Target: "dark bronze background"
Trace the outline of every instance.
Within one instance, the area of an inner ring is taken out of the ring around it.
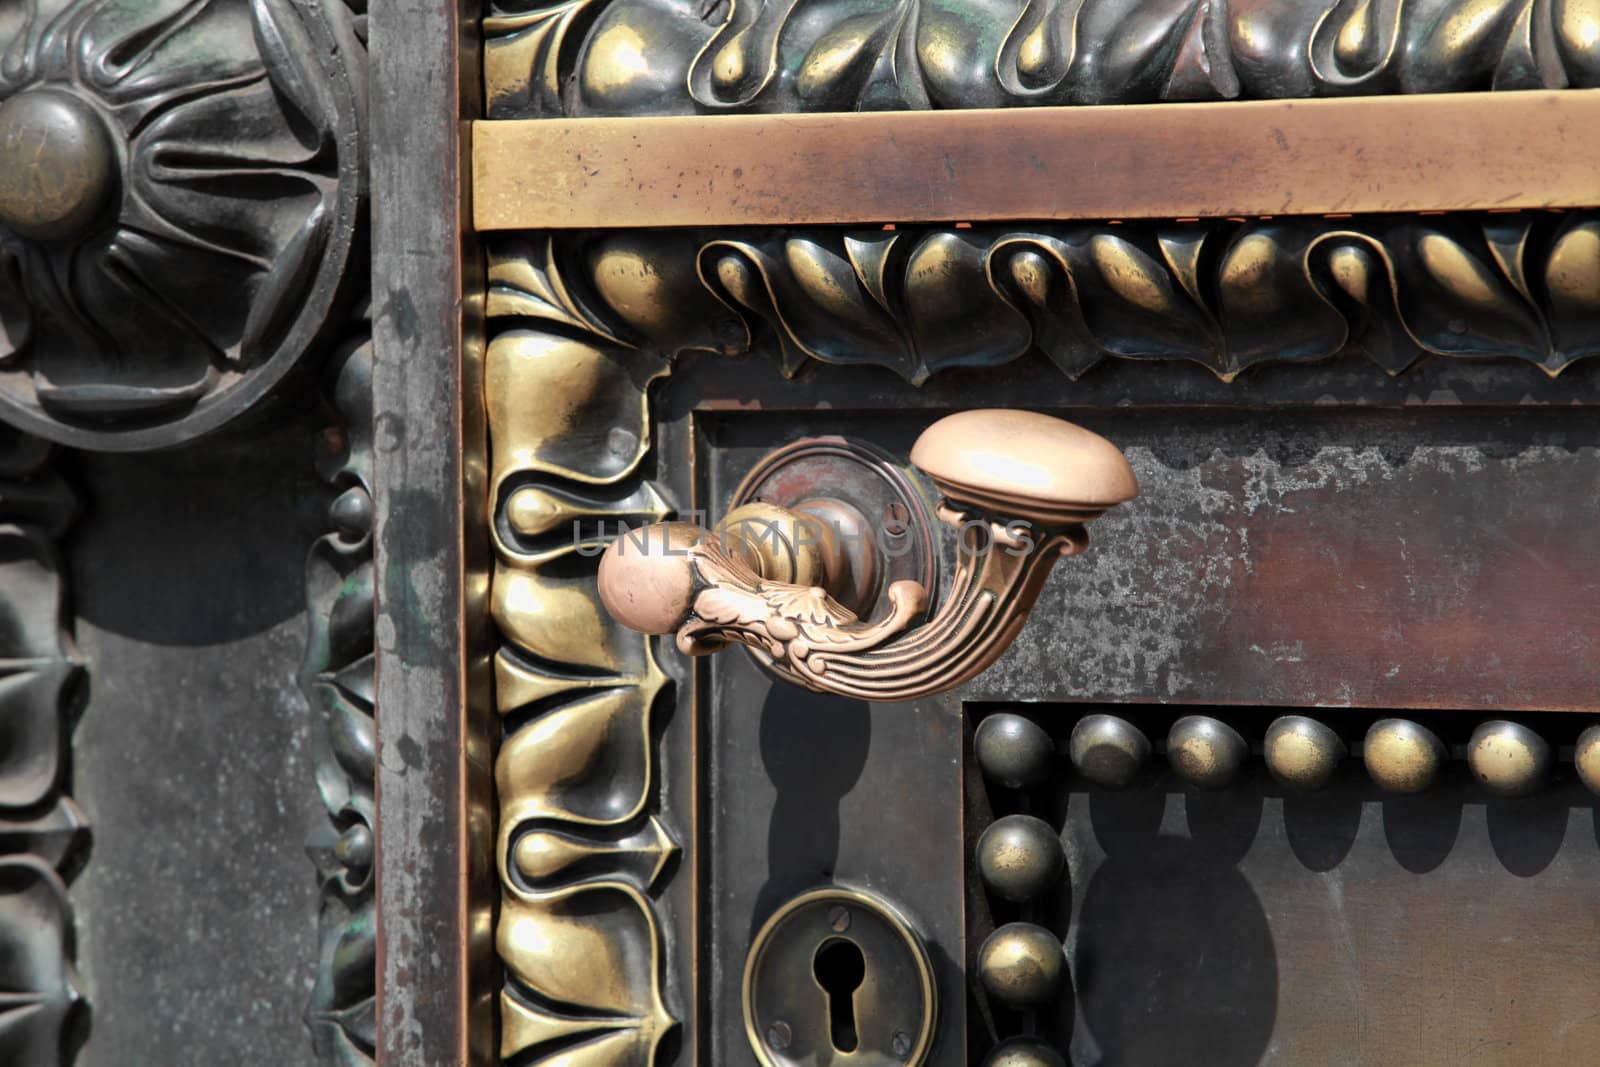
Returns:
[[[1076,1062],[1128,1062],[1155,1067],[1193,1063],[1196,1049],[1217,1064],[1584,1062],[1596,1039],[1587,994],[1597,976],[1589,946],[1596,934],[1597,801],[1564,767],[1534,796],[1523,801],[1488,798],[1456,759],[1426,793],[1403,797],[1378,791],[1356,760],[1346,761],[1324,792],[1300,795],[1274,782],[1259,762],[1250,762],[1226,791],[1207,792],[1182,783],[1156,758],[1122,791],[1097,788],[1072,770],[1063,751],[1054,758],[1047,781],[1020,792],[983,780],[971,761],[968,834],[973,841],[995,815],[1029,811],[1059,830],[1070,863],[1057,882],[1027,904],[1007,903],[975,886],[967,902],[973,947],[999,924],[1023,918],[1043,924],[1066,942],[1072,975],[1051,1005],[1033,1018],[995,1004],[972,1031],[974,1060],[999,1037],[1033,1030]],[[1025,709],[1061,741],[1090,706],[1042,703]],[[1556,745],[1570,745],[1582,720],[1571,715],[1518,716]],[[1412,714],[1459,748],[1477,717],[1455,713]],[[1181,709],[1134,706],[1113,708],[1161,739]],[[1312,712],[1356,741],[1378,715],[1353,708]],[[1272,711],[1236,708],[1215,711],[1258,743]],[[972,721],[1001,709],[969,704]]]
[[[999,1039],[1031,1027],[1081,1062],[1188,1063],[1204,1047],[1221,1063],[1390,1062],[1453,1064],[1471,1053],[1502,1063],[1572,1057],[1588,1038],[1572,1035],[1587,974],[1597,804],[1563,761],[1553,783],[1526,800],[1496,800],[1471,783],[1458,753],[1473,725],[1508,709],[1561,747],[1590,719],[1539,710],[1597,708],[1587,674],[1594,564],[1574,538],[1574,485],[1600,484],[1591,432],[1594,376],[1579,366],[1554,383],[1510,359],[1467,365],[1433,359],[1394,379],[1355,356],[1301,368],[1258,368],[1228,384],[1199,368],[1107,361],[1071,383],[1039,356],[1023,356],[1005,373],[947,369],[914,389],[879,367],[812,367],[786,382],[763,349],[755,362],[688,358],[661,397],[663,469],[702,471],[692,502],[716,515],[742,474],[773,446],[815,433],[855,435],[903,455],[917,429],[945,410],[995,404],[1054,408],[1122,443],[1141,478],[1143,497],[1099,522],[1091,553],[1058,567],[1014,650],[962,694],[923,705],[869,709],[773,685],[735,653],[709,660],[697,677],[705,752],[702,899],[712,1005],[726,1003],[753,925],[794,892],[836,879],[868,886],[903,904],[936,939],[933,958],[969,968],[941,1009],[963,1013],[969,1045],[941,1043],[934,1062],[978,1062]],[[1382,794],[1352,757],[1327,791],[1297,795],[1274,782],[1256,757],[1229,789],[1212,795],[1177,782],[1155,761],[1125,793],[1090,787],[1066,763],[1065,736],[1082,712],[1105,706],[1145,724],[1152,739],[1189,709],[1218,715],[1259,745],[1274,702],[1310,710],[1356,745],[1381,710],[1423,719],[1457,747],[1441,782],[1418,798]],[[1067,994],[1034,1020],[978,995],[970,1000],[982,938],[1023,911],[987,900],[967,863],[992,812],[1035,810],[1063,834],[1069,871],[1032,914],[1068,943]],[[940,756],[957,722],[1017,699],[1058,735],[1057,774],[1029,799],[981,782],[969,754]],[[738,1018],[713,1010],[701,1019],[716,1063],[752,1063]]]

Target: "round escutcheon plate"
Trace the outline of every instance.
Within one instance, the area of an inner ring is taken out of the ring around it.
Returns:
[[[930,960],[921,938],[898,909],[872,894],[843,886],[805,892],[782,906],[759,930],[748,954],[743,980],[743,1003],[746,1034],[763,1067],[806,1067],[829,1064],[869,1067],[915,1067],[926,1060],[932,1045],[936,1018],[936,989]]]
[[[915,580],[929,593],[928,613],[935,611],[940,574],[935,518],[929,499],[909,473],[888,454],[869,444],[836,436],[804,438],[771,452],[751,469],[736,490],[728,510],[756,501],[810,514],[833,532],[843,550],[855,557],[852,569],[861,581],[853,596],[839,598],[862,618],[871,622],[886,615],[890,606],[884,593],[895,580]]]

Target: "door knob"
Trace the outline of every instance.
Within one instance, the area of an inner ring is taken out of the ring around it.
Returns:
[[[873,552],[868,524],[845,503],[821,498],[788,509],[766,502],[735,509],[716,531],[674,521],[626,532],[611,543],[600,561],[599,590],[606,607],[621,624],[646,634],[674,634],[680,652],[700,656],[734,644],[746,645],[778,675],[808,688],[880,703],[913,700],[959,686],[987,669],[1017,637],[1055,560],[1087,549],[1086,523],[1138,494],[1136,479],[1122,452],[1097,434],[1054,417],[1014,410],[975,410],[944,417],[916,440],[909,459],[942,493],[937,519],[955,533],[956,562],[948,593],[920,625],[912,626],[928,607],[930,590],[916,580],[891,581],[880,617],[864,620]]]

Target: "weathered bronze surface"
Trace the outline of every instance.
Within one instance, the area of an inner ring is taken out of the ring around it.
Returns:
[[[1400,794],[1411,794],[1423,792],[1434,784],[1449,753],[1435,733],[1420,724],[1406,720],[1390,718],[1378,721],[1369,729],[1362,747],[1362,756],[1368,773],[1379,786],[1389,792]]]
[[[1505,797],[1519,797],[1528,795],[1544,785],[1553,762],[1553,754],[1548,743],[1535,732],[1517,723],[1497,720],[1484,723],[1475,730],[1467,747],[1467,760],[1477,780],[1490,793]]]
[[[499,892],[493,768],[498,725],[492,706],[488,594],[489,538],[486,513],[481,260],[464,218],[465,121],[480,113],[475,6],[423,0],[395,0],[372,10],[371,160],[373,275],[374,534],[377,742],[377,1060],[387,1067],[476,1066],[496,1061],[498,1038],[515,1023],[496,1019],[502,969],[495,955],[494,913]]]
[[[1600,198],[1600,148],[1588,134],[1600,121],[1600,91],[1140,107],[790,116],[778,122],[756,116],[482,122],[474,129],[474,223],[479,230],[611,227],[848,224],[1257,216],[1593,206]]]
[[[978,979],[990,995],[1009,1006],[1018,1007],[1045,1005],[1055,999],[1067,972],[1061,941],[1047,929],[1032,923],[1016,922],[999,927],[979,946],[976,962]]]
[[[43,88],[21,92],[0,103],[0,224],[23,238],[44,241],[71,236],[94,221],[119,181],[118,162],[109,131],[99,113],[82,98],[59,90]]]
[[[1575,747],[1574,764],[1579,777],[1585,786],[1592,792],[1600,794],[1600,723],[1587,728],[1580,736]]]
[[[1023,1062],[1051,1062],[1049,1047],[1077,1062],[1191,1063],[1197,1047],[1220,1063],[1320,1063],[1331,1050],[1355,1063],[1401,1062],[1443,1067],[1475,1054],[1495,1063],[1554,1062],[1578,1055],[1594,1038],[1593,1021],[1580,1009],[1594,965],[1584,949],[1596,918],[1587,906],[1600,858],[1593,841],[1592,798],[1555,762],[1540,793],[1504,800],[1471,773],[1467,726],[1458,714],[1438,713],[1407,724],[1429,733],[1437,727],[1466,759],[1444,764],[1423,796],[1395,796],[1365,782],[1352,759],[1315,795],[1280,786],[1255,760],[1243,760],[1228,790],[1199,791],[1155,767],[1132,787],[1110,791],[1076,778],[1066,757],[1067,739],[1084,708],[1040,703],[1026,710],[1058,748],[1049,780],[1019,792],[994,781],[968,795],[967,817],[993,829],[1018,819],[1038,820],[1070,859],[1060,879],[1017,903],[986,881],[969,885],[970,966],[983,974],[990,944],[1022,923],[1037,927],[1040,950],[1065,943],[1067,975],[1057,993],[1024,1015],[1005,1006],[1010,987],[982,988],[968,1017],[992,1021],[973,1037],[968,1062],[1000,1062],[1016,1040],[1034,1043]],[[1519,724],[1487,722],[1486,731],[1557,749],[1578,732],[1573,717],[1546,713]],[[1396,722],[1346,709],[1322,709],[1322,726],[1371,737]],[[1268,708],[1217,709],[1244,736],[1265,740],[1272,715]],[[1172,709],[1129,705],[1124,713],[1153,733],[1172,719]],[[1478,936],[1475,932],[1494,915],[1508,922],[1509,936]],[[1017,709],[975,710],[980,722],[1017,718]],[[1500,1004],[1534,997],[1526,1013],[1502,1014]],[[1350,1048],[1352,1020],[1359,1020],[1360,1048]]]
[[[938,1011],[935,977],[923,939],[908,917],[883,898],[858,889],[836,886],[803,893],[781,906],[755,934],[744,966],[742,994],[743,1016],[748,1043],[763,1067],[823,1067],[830,1064],[904,1064],[915,1067],[925,1063],[932,1045]]]
[[[1268,728],[1284,706],[1595,708],[1591,685],[1574,667],[1589,636],[1590,549],[1562,535],[1588,513],[1552,490],[1593,470],[1581,411],[1512,412],[1515,403],[1592,405],[1600,233],[1589,211],[985,227],[983,219],[1159,216],[1596,204],[1586,120],[1559,138],[1540,122],[1597,108],[1586,93],[1143,109],[1107,120],[1094,112],[728,117],[709,112],[859,111],[1595,85],[1593,5],[1563,4],[1043,5],[979,13],[908,1],[877,11],[737,3],[702,11],[636,0],[495,6],[485,26],[489,118],[631,116],[625,123],[477,124],[477,221],[482,228],[652,227],[651,232],[495,234],[489,239],[496,598],[502,711],[526,778],[502,777],[501,870],[508,900],[585,872],[637,888],[642,921],[612,922],[610,939],[660,977],[648,990],[618,957],[570,970],[576,1004],[616,977],[682,1029],[630,1006],[604,1055],[691,1063],[742,1060],[747,1036],[728,1029],[729,964],[792,893],[839,877],[913,881],[937,932],[954,872],[944,729],[955,698],[888,709],[776,688],[742,656],[692,666],[631,640],[597,612],[593,557],[617,523],[662,522],[683,507],[721,508],[756,456],[802,432],[835,432],[853,416],[880,445],[901,421],[982,405],[1107,408],[1088,417],[1107,436],[1141,435],[1136,463],[1185,503],[1180,514],[1125,508],[1107,522],[1144,533],[1148,552],[1050,583],[1043,622],[984,683],[986,698],[1081,699],[1118,714],[1099,750],[1013,714],[980,721],[971,754],[994,788],[967,808],[968,883],[977,893],[963,962],[978,995],[935,1059],[1026,1065],[1123,1059],[1144,1064],[1262,1059],[1276,1009],[1294,1022],[1276,1062],[1308,1062],[1340,1045],[1343,1021],[1386,1018],[1360,1049],[1403,1049],[1404,1014],[1388,1010],[1452,969],[1426,956],[1453,913],[1432,897],[1410,901],[1422,933],[1371,914],[1439,849],[1434,806],[1459,804],[1470,765],[1428,745],[1437,716],[1385,728],[1332,711]],[[1489,802],[1488,823],[1441,883],[1454,901],[1481,876],[1526,910],[1539,848],[1509,845],[1510,827],[1547,842],[1571,777],[1562,755],[1530,799]],[[597,1011],[518,1033],[520,1013],[548,1003],[522,978],[554,920],[507,935],[506,1057],[536,1063],[591,1046]],[[592,828],[547,830],[517,799],[602,792],[575,748],[620,766],[629,789]],[[1397,881],[1368,821],[1350,867],[1336,870],[1357,787],[1393,829]],[[1537,959],[1490,951],[1500,966],[1479,985],[1542,987]],[[573,706],[605,697],[630,710],[592,747]],[[1542,890],[1570,904],[1588,856],[1564,854]],[[869,223],[859,229],[661,231],[658,226],[808,223]],[[1247,870],[1249,807],[1265,796],[1285,825],[1261,820],[1259,866]],[[1202,705],[1187,721],[1104,704],[1150,698]],[[1048,867],[1056,825],[1074,862],[1063,885],[1023,876]],[[1045,820],[1025,842],[981,833],[994,816]],[[1449,1064],[1462,1043],[1424,1036],[1417,1062]],[[749,1033],[759,1055],[795,1040],[789,1026]],[[1516,1048],[1541,1048],[1537,1026],[1506,1026]],[[1128,404],[1219,405],[1218,411],[1109,410]],[[1427,413],[1356,412],[1374,396]],[[1347,984],[1324,995],[1313,978],[1323,964]],[[1195,966],[1201,979],[1176,993],[1163,978]],[[1309,141],[1302,122],[1342,131],[1337,143]],[[929,938],[939,982],[952,937]],[[671,623],[697,591],[679,581]],[[1187,806],[1193,840],[1167,831]],[[1069,655],[1084,624],[1103,638]],[[1241,715],[1212,701],[1277,705]],[[806,409],[843,408],[820,430]],[[1458,991],[1485,1011],[1505,998]],[[1071,615],[1088,591],[1095,622]],[[784,562],[740,556],[751,573]],[[694,357],[760,354],[740,365]],[[1573,734],[1538,728],[1562,750]],[[1165,760],[1141,756],[1165,734]]]
[[[1035,1038],[1018,1036],[1009,1038],[993,1049],[983,1061],[984,1067],[1065,1067],[1065,1060],[1051,1047]]]
[[[321,955],[306,1017],[316,1051],[324,1062],[342,1067],[373,1062],[377,1042],[375,998],[376,967],[375,826],[376,728],[374,698],[375,640],[372,477],[373,473],[372,347],[369,337],[358,337],[332,359],[328,368],[333,404],[341,421],[326,433],[318,460],[319,472],[335,493],[326,516],[329,529],[313,546],[306,564],[308,642],[299,684],[321,719],[317,736],[317,780],[328,821],[312,832],[306,846],[322,882]]]
[[[0,411],[7,420],[47,438],[95,449],[145,449],[176,445],[232,421],[271,393],[307,355],[338,336],[350,278],[365,278],[355,255],[363,200],[364,18],[342,2],[308,5],[284,0],[160,0],[143,4],[44,3],[26,0],[0,16],[0,228]]]
[[[753,570],[714,533],[685,523],[658,523],[615,538],[602,557],[598,574],[599,596],[619,623],[644,634],[675,634],[676,647],[685,655],[704,655],[738,643],[750,648],[779,675],[808,688],[881,703],[917,700],[959,686],[987,669],[1013,641],[1057,557],[1084,552],[1088,543],[1083,524],[1137,495],[1137,484],[1126,461],[1109,441],[1062,420],[1027,412],[983,409],[947,416],[918,436],[910,458],[944,494],[938,513],[958,544],[951,589],[938,608],[928,609],[929,589],[910,579],[892,582],[885,593],[892,609],[881,618],[865,622],[827,595],[825,574],[812,585],[796,585]],[[798,544],[811,520],[780,514],[778,533]],[[925,624],[907,629],[928,608]]]
[[[1148,739],[1137,727],[1123,719],[1107,714],[1090,714],[1081,719],[1074,728],[1069,740],[1069,754],[1074,768],[1087,779],[1107,788],[1118,788],[1128,785],[1143,767],[1152,750]]]
[[[1231,784],[1250,753],[1248,745],[1235,729],[1209,716],[1192,715],[1181,718],[1172,725],[1166,744],[1168,759],[1175,773],[1189,783],[1203,789],[1221,789]]]
[[[1000,227],[565,235],[503,235],[490,241],[490,313],[553,329],[578,328],[619,351],[642,349],[626,370],[638,388],[664,370],[664,359],[693,352],[774,351],[788,376],[816,363],[882,365],[918,385],[948,368],[1001,366],[1038,351],[1072,381],[1115,360],[1194,361],[1228,381],[1256,367],[1310,364],[1357,353],[1394,375],[1427,358],[1524,360],[1553,375],[1600,350],[1600,215],[1579,213],[1529,213],[1008,228]]]
[[[980,0],[958,4],[910,0],[843,6],[752,0],[703,8],[659,0],[492,0],[484,26],[489,118],[686,113],[887,110],[1049,104],[1107,104],[1600,86],[1600,16],[1583,0],[1544,5],[1521,0],[1402,0],[1382,5],[1325,1],[1215,4],[1192,0],[1155,4],[1138,0]]]
[[[1040,819],[1027,815],[1015,814],[1000,818],[985,829],[978,840],[974,860],[985,886],[991,893],[1012,902],[1025,902],[1043,895],[1059,877],[1065,858],[1054,830]]]
[[[685,816],[661,796],[657,716],[671,685],[647,640],[611,620],[599,602],[593,545],[608,535],[602,524],[659,520],[670,511],[665,499],[639,474],[652,440],[644,387],[667,369],[665,363],[596,327],[558,333],[509,328],[490,339],[484,386],[491,454],[488,494],[497,505],[492,530],[496,555],[490,610],[501,640],[494,658],[495,703],[504,732],[494,764],[499,806],[494,852],[503,891],[494,939],[508,976],[500,996],[500,1056],[538,1062],[577,1039],[602,1062],[650,1063],[679,1018],[667,1005],[660,895],[682,871],[673,860]],[[564,299],[559,276],[524,275],[556,309]],[[500,295],[491,289],[489,315],[506,314]]]
[[[1292,789],[1314,791],[1326,787],[1332,780],[1348,750],[1336,732],[1324,724],[1306,716],[1288,715],[1275,720],[1268,729],[1263,740],[1263,754],[1269,770],[1280,783]]]
[[[1008,788],[1025,788],[1040,785],[1051,777],[1054,761],[1054,746],[1049,736],[1025,716],[1001,713],[987,717],[978,726],[974,742],[977,761],[985,776]]]
[[[85,667],[70,640],[67,589],[58,544],[77,511],[77,500],[54,466],[49,445],[0,427],[0,662],[4,663],[5,683],[0,692],[0,723],[4,723],[4,743],[0,748],[0,984],[5,1025],[0,1028],[0,1062],[30,1066],[70,1063],[86,1035],[87,1007],[74,964],[76,941],[67,885],[84,866],[89,844],[89,822],[72,799],[66,755],[86,691]]]

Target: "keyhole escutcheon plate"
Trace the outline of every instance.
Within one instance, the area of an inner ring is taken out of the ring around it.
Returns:
[[[758,931],[747,958],[742,989],[746,1033],[763,1067],[897,1067],[924,1064],[931,1049],[936,1019],[936,989],[929,955],[920,935],[900,910],[877,895],[853,888],[836,886],[804,892],[779,908]]]

